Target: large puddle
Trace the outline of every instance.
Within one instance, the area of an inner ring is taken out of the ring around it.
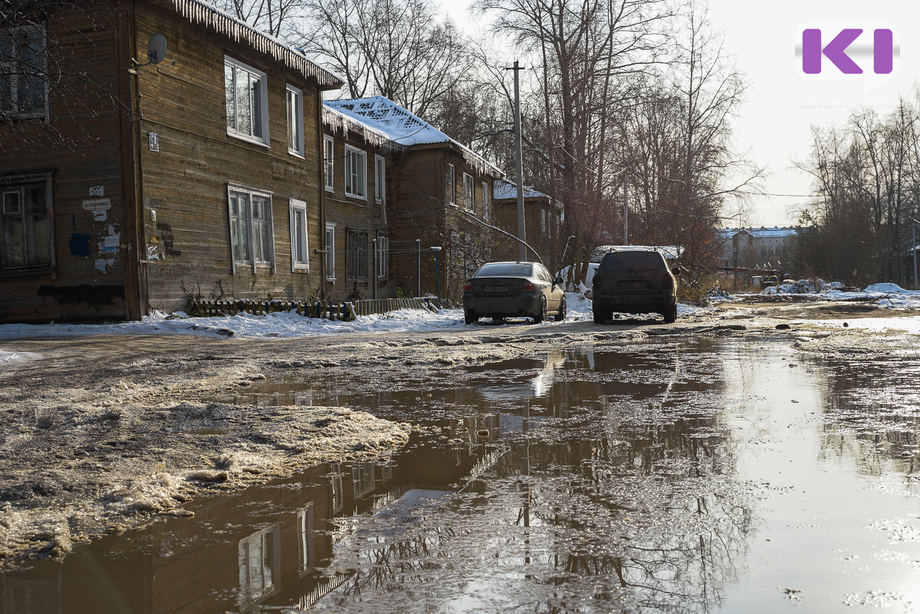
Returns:
[[[540,360],[517,360],[456,370],[442,380],[379,381],[373,373],[276,383],[251,392],[260,404],[343,405],[384,417],[436,427],[387,462],[329,465],[234,496],[197,500],[194,519],[175,519],[78,548],[61,563],[39,561],[26,570],[1,576],[3,613],[100,612],[167,613],[343,611],[352,612],[818,612],[863,611],[920,612],[920,454],[917,437],[920,408],[920,359],[898,357],[830,363],[804,357],[785,345],[742,340],[696,341],[636,345],[556,347]]]

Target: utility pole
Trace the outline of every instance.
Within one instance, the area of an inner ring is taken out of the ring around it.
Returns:
[[[624,174],[623,184],[624,200],[624,218],[623,241],[623,245],[629,245],[628,234],[628,201],[627,180]]]
[[[519,85],[519,79],[518,72],[525,69],[519,67],[519,63],[516,59],[513,67],[505,69],[514,71],[514,95],[515,99],[514,118],[514,125],[516,156],[517,188],[518,237],[521,242],[519,246],[519,260],[523,261],[527,260],[525,218],[523,188],[523,162],[521,120]]]

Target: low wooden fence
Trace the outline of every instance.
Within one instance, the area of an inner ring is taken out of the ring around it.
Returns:
[[[199,317],[235,315],[241,313],[260,315],[275,313],[289,313],[294,312],[305,317],[349,321],[353,320],[358,316],[382,314],[401,309],[416,309],[437,312],[437,308],[430,298],[392,298],[390,299],[373,299],[341,302],[325,301],[308,302],[304,301],[206,300],[190,299],[187,307],[189,316]]]

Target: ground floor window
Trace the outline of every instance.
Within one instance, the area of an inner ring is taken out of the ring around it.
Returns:
[[[290,199],[290,221],[291,237],[292,271],[309,271],[308,229],[306,207],[306,202],[294,199]]]
[[[40,177],[28,181],[0,183],[0,195],[2,199],[0,214],[0,226],[3,230],[0,234],[0,267],[4,270],[48,268],[54,264],[52,199],[50,177]]]
[[[376,256],[377,276],[378,279],[386,279],[388,276],[388,256],[389,252],[388,239],[387,235],[377,235],[376,246],[377,252]]]
[[[251,265],[254,273],[258,266],[266,266],[275,267],[272,216],[272,198],[270,193],[231,185],[228,189],[231,243],[234,273],[238,264]]]
[[[327,223],[325,230],[325,271],[327,281],[335,282],[336,279],[335,274],[335,223]]]
[[[365,230],[348,230],[346,237],[346,276],[347,280],[367,280],[368,276],[369,244],[369,233]]]

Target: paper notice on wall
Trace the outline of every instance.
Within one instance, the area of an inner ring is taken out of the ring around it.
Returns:
[[[107,213],[105,210],[93,211],[94,221],[99,222],[103,222],[107,220]]]
[[[117,234],[111,234],[104,237],[103,250],[108,251],[113,251],[119,247],[120,243],[120,234],[116,233]]]
[[[95,269],[99,271],[104,273],[106,272],[107,260],[103,259],[99,259],[95,260]]]

